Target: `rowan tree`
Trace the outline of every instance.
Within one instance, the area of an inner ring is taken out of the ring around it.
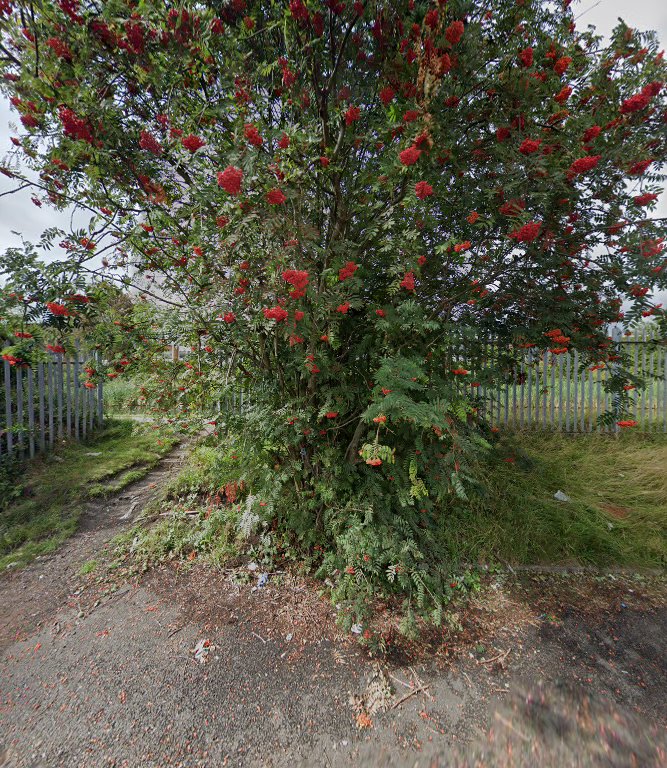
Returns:
[[[558,353],[576,348],[585,364],[617,364],[612,379],[618,419],[625,401],[623,365],[608,338],[609,324],[652,314],[664,328],[664,313],[650,301],[652,288],[665,285],[664,222],[651,215],[662,186],[666,144],[665,65],[655,37],[619,22],[608,45],[591,29],[578,30],[568,4],[504,0],[485,2],[254,0],[179,2],[115,0],[5,2],[1,3],[3,86],[23,124],[3,172],[22,181],[32,168],[35,204],[86,206],[93,216],[89,230],[67,238],[49,281],[34,274],[34,288],[15,299],[39,315],[50,301],[67,304],[68,291],[114,279],[141,283],[143,296],[158,295],[196,351],[188,363],[160,373],[159,394],[174,415],[192,426],[232,384],[244,381],[252,396],[237,428],[245,448],[246,507],[307,546],[324,545],[323,570],[337,573],[340,600],[373,585],[415,593],[419,604],[438,604],[448,585],[443,541],[448,505],[464,502],[474,486],[475,464],[493,437],[479,389],[512,375],[512,351],[528,345]],[[495,360],[485,355],[490,336],[505,353]],[[146,329],[134,323],[137,360]],[[16,269],[21,253],[14,250],[7,268]]]

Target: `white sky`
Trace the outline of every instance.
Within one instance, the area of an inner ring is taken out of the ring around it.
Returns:
[[[634,0],[629,4],[622,0],[576,0],[573,5],[579,28],[584,28],[589,24],[594,25],[599,32],[607,37],[621,16],[629,26],[643,30],[652,29],[657,31],[663,46],[667,47],[667,2],[663,0]],[[58,226],[65,230],[70,228],[70,213],[58,212],[45,205],[39,209],[30,201],[31,195],[29,189],[0,199],[0,251],[4,251],[7,247],[20,245],[20,237],[12,232],[20,232],[28,241],[37,242],[43,230],[52,226]],[[9,122],[18,122],[18,115],[10,110],[8,102],[0,95],[0,158],[11,148]],[[655,216],[667,216],[667,195],[663,195]],[[0,174],[0,193],[16,185]],[[89,219],[89,213],[75,217],[76,226],[86,226]],[[667,303],[667,291],[658,296]]]

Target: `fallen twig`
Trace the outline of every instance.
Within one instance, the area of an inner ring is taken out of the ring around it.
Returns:
[[[389,674],[390,678],[394,680],[396,682],[404,686],[404,687],[411,688],[411,684],[401,680],[393,675]]]
[[[266,644],[267,641],[258,634],[253,631],[251,631],[251,634],[260,640],[261,640],[262,643]]]
[[[410,665],[409,669],[412,674],[415,681],[418,687],[427,688],[427,687],[423,681],[416,672],[414,668]],[[430,693],[426,692],[426,694],[432,702],[434,698]]]
[[[483,664],[490,663],[497,661],[503,662],[510,652],[511,649],[508,649],[504,652],[502,652],[495,656],[489,659],[483,659],[478,662]]]
[[[421,692],[426,692],[426,686],[420,686],[415,688],[406,694],[392,705],[391,709],[394,709],[411,697]]]

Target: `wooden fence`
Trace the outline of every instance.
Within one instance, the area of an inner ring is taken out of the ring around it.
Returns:
[[[61,354],[52,354],[48,360],[26,368],[12,366],[5,360],[0,390],[3,394],[4,403],[0,402],[0,460],[10,457],[33,458],[38,451],[43,452],[66,439],[82,440],[95,428],[103,424],[103,385],[102,380],[92,388],[85,387],[81,373],[85,363],[78,354],[72,358]]]
[[[599,367],[584,363],[577,351],[557,355],[545,350],[511,350],[511,362],[506,362],[512,372],[501,383],[477,388],[480,403],[493,425],[509,425],[521,428],[543,428],[570,432],[617,431],[616,418],[609,418],[601,423],[598,419],[605,414],[615,414],[615,404],[605,386],[614,373],[614,365]],[[667,432],[667,348],[651,337],[651,332],[644,328],[636,331],[630,336],[623,336],[616,330],[611,342],[628,357],[630,373],[645,382],[629,390],[629,412],[617,419],[631,419],[637,422],[637,429],[644,432]],[[471,360],[471,371],[464,386],[470,386],[476,373],[498,364],[499,353],[494,344],[489,344],[480,361]],[[459,359],[466,360],[462,353]]]

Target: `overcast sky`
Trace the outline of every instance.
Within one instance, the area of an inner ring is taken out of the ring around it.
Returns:
[[[667,2],[663,0],[634,0],[629,3],[624,0],[575,0],[573,7],[578,18],[576,23],[580,29],[592,23],[602,35],[608,36],[620,16],[628,25],[642,30],[653,29],[657,31],[663,46],[667,47]],[[20,245],[20,238],[12,232],[20,232],[29,241],[36,242],[44,229],[53,225],[69,230],[71,213],[56,212],[45,205],[38,209],[30,200],[31,194],[28,190],[0,198],[0,252],[13,245]],[[11,147],[9,122],[19,122],[16,113],[11,111],[8,103],[0,94],[0,158]],[[667,196],[663,194],[656,216],[667,216]],[[0,193],[13,187],[10,180],[0,174]],[[89,219],[89,214],[75,217],[75,225],[86,226]],[[659,296],[667,303],[667,291]]]

